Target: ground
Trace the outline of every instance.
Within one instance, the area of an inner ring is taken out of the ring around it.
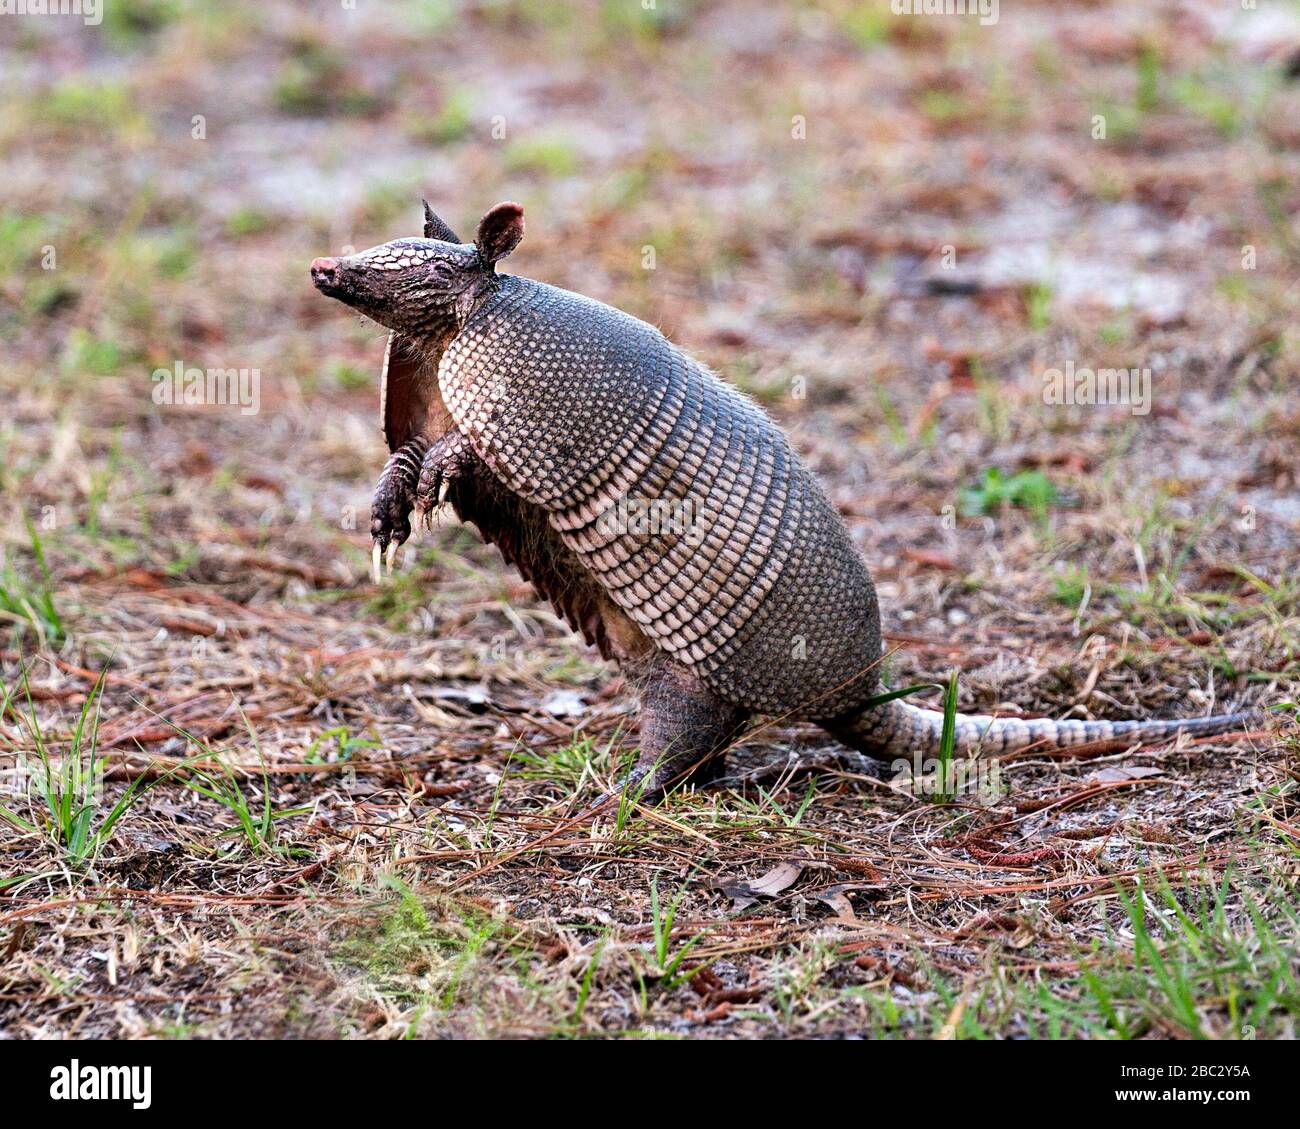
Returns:
[[[891,15],[889,3],[402,3],[221,5],[117,0],[97,27],[66,16],[5,18],[0,233],[0,502],[3,707],[0,711],[0,1034],[6,1036],[1295,1037],[1299,1007],[1300,418],[1295,306],[1300,292],[1300,106],[1295,5],[1016,3],[986,27],[976,17]],[[376,419],[383,332],[312,291],[310,258],[418,232],[421,194],[465,235],[498,199],[522,202],[529,230],[509,269],[592,295],[646,319],[764,403],[825,482],[879,582],[893,686],[958,678],[961,708],[1055,717],[1174,718],[1256,706],[1261,718],[1228,737],[954,764],[847,765],[819,730],[772,718],[734,750],[722,785],[571,820],[635,749],[634,702],[624,685],[470,531],[445,520],[406,547],[392,580],[368,579],[368,497],[386,453]],[[241,403],[170,403],[156,370],[249,369]],[[1149,370],[1120,404],[1055,403],[1052,371]]]

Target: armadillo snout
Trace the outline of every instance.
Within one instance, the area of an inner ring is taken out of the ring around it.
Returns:
[[[327,257],[318,257],[311,262],[311,275],[313,282],[317,287],[337,285],[339,280],[339,269],[337,260]]]

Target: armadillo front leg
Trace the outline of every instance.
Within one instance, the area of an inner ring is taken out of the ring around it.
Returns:
[[[418,511],[430,523],[433,510],[444,501],[456,480],[470,472],[480,461],[464,435],[454,429],[442,436],[428,448],[423,457],[415,498]]]
[[[411,531],[409,516],[416,502],[416,488],[422,463],[431,441],[417,434],[396,450],[387,461],[375,489],[371,510],[371,531],[374,547],[373,569],[374,579],[378,582],[381,556],[387,552],[390,571],[395,550],[409,538]]]
[[[721,774],[723,767],[723,752],[747,721],[747,712],[716,697],[690,669],[658,653],[643,661],[640,671],[633,671],[641,686],[641,748],[638,763],[621,786],[646,799],[656,797],[672,785],[683,782],[705,783]]]

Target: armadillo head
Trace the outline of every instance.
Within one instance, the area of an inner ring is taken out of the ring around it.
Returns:
[[[349,256],[314,259],[311,265],[312,282],[323,294],[338,299],[386,327],[416,337],[444,333],[449,325],[462,326],[495,285],[495,264],[517,247],[524,230],[523,207],[513,202],[503,202],[490,209],[480,221],[474,243],[459,243],[451,230],[426,207],[425,238],[398,239]]]

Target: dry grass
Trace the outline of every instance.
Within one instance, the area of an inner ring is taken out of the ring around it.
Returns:
[[[637,5],[593,5],[584,19],[547,4],[410,5],[398,22],[341,12],[310,24],[287,3],[226,15],[119,2],[107,30],[27,28],[0,53],[30,78],[0,130],[8,203],[0,214],[2,527],[0,768],[66,754],[83,713],[82,763],[106,775],[84,824],[52,816],[40,794],[7,795],[0,827],[0,1031],[9,1036],[773,1035],[1294,1037],[1300,1012],[1296,707],[1238,738],[1016,758],[969,769],[982,790],[940,805],[888,765],[876,779],[848,770],[817,730],[769,724],[735,751],[727,785],[575,827],[568,819],[626,755],[633,703],[622,686],[467,530],[443,526],[406,550],[398,577],[377,589],[366,580],[368,495],[384,454],[373,416],[382,335],[312,293],[305,268],[311,256],[414,232],[421,190],[461,229],[497,198],[523,201],[531,227],[512,269],[604,298],[656,323],[766,403],[825,478],[879,580],[895,685],[961,672],[961,707],[1058,716],[1175,716],[1300,700],[1300,416],[1296,415],[1297,87],[1284,81],[1279,41],[1244,36],[1190,5],[1179,18],[1103,6],[1029,5],[985,32],[961,21],[880,17],[887,5],[676,6],[648,23]],[[1152,412],[1044,404],[1041,372],[1066,364],[1152,368]],[[261,368],[260,409],[155,406],[151,372],[183,364]],[[942,246],[954,246],[965,294],[943,293]],[[1001,503],[986,484],[989,467],[1027,488]],[[1091,114],[1107,115],[1108,141],[1089,136]]]

